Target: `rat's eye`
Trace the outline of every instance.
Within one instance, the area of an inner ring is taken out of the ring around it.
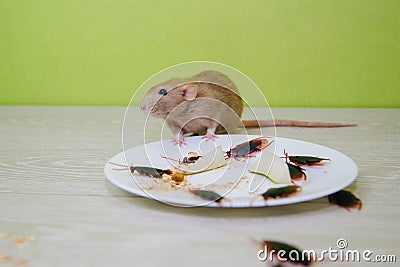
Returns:
[[[160,89],[159,92],[160,95],[165,95],[163,96],[167,95],[167,90],[163,88],[164,89]]]

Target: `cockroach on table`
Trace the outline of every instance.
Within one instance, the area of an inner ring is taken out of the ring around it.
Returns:
[[[290,263],[291,265],[298,266],[309,266],[313,264],[316,260],[312,255],[292,245],[276,241],[266,240],[259,241],[253,238],[250,238],[254,243],[262,249],[258,253],[259,259],[264,261],[268,259],[274,267],[283,266],[282,264]],[[261,257],[262,254],[265,257]]]
[[[352,192],[345,190],[341,190],[328,196],[328,199],[330,203],[335,204],[341,207],[346,208],[349,212],[351,208],[361,210],[362,206],[362,203],[360,199],[355,196]]]
[[[110,164],[118,166],[124,168],[118,169],[114,168],[113,170],[129,170],[132,174],[135,172],[141,175],[148,176],[154,178],[162,178],[162,175],[165,174],[170,175],[174,172],[170,169],[161,169],[152,167],[140,166],[128,166],[115,163],[111,162],[109,162]]]

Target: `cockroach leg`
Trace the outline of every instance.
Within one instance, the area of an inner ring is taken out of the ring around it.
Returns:
[[[176,159],[170,158],[162,154],[160,154],[160,156],[161,158],[177,162],[180,164],[183,162],[179,159],[177,161]]]

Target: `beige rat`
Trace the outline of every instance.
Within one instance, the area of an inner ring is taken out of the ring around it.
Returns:
[[[235,132],[238,127],[257,127],[280,126],[311,127],[336,127],[355,126],[355,124],[349,124],[295,121],[283,120],[263,120],[259,121],[255,120],[241,121],[241,117],[243,109],[243,102],[238,90],[233,82],[225,75],[219,72],[210,70],[206,70],[188,78],[173,78],[157,85],[151,88],[140,103],[140,107],[143,112],[155,117],[163,118],[176,137],[173,142],[178,145],[185,144],[183,134],[190,133],[204,135],[203,138],[214,140],[217,136],[215,134],[231,133]]]

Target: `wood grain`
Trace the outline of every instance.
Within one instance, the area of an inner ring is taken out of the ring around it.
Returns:
[[[34,235],[37,241],[20,248],[7,237],[0,237],[0,253],[12,256],[12,260],[0,262],[0,266],[13,266],[13,262],[19,259],[27,259],[27,266],[245,266],[266,266],[257,260],[256,253],[258,249],[250,242],[249,237],[272,239],[293,243],[302,248],[320,250],[335,246],[336,240],[341,237],[346,238],[351,249],[370,249],[376,253],[395,254],[399,257],[400,243],[397,235],[400,216],[399,200],[400,156],[399,150],[400,132],[400,109],[273,109],[275,118],[283,119],[358,123],[359,127],[318,129],[298,128],[277,128],[278,136],[298,139],[313,142],[339,150],[354,159],[360,169],[356,181],[348,187],[363,201],[363,211],[348,211],[329,204],[326,198],[287,206],[245,209],[177,208],[129,194],[113,186],[104,177],[103,168],[108,159],[122,150],[121,129],[125,109],[118,107],[94,107],[0,106],[0,232],[16,235]],[[144,123],[139,114],[131,127],[129,145],[141,143]],[[158,127],[162,127],[162,121],[154,121],[146,133],[149,139],[158,139]],[[331,263],[332,266],[349,266],[349,263]],[[353,263],[362,266],[366,263]]]

